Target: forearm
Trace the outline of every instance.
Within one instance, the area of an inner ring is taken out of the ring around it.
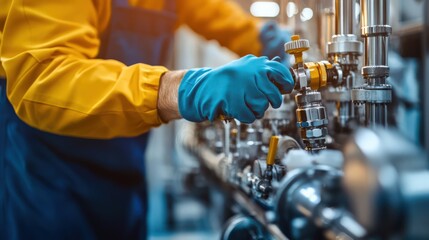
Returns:
[[[3,63],[8,74],[8,96],[18,116],[29,125],[42,130],[62,135],[90,138],[97,138],[104,139],[118,137],[135,136],[143,133],[154,127],[159,126],[162,122],[157,112],[158,87],[160,77],[168,69],[141,64],[126,66],[119,62],[110,60],[84,59],[73,57],[57,57],[52,61],[46,61],[40,63],[22,55],[22,57],[11,58]]]
[[[167,122],[172,120],[181,118],[178,108],[178,89],[181,81],[186,72],[184,69],[179,71],[174,71],[166,72],[162,77],[160,82],[157,105],[159,115],[164,122]]]

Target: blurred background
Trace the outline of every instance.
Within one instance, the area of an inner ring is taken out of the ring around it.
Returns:
[[[229,203],[220,189],[212,187],[199,172],[197,161],[176,143],[177,132],[184,122],[177,121],[153,130],[146,158],[150,200],[148,221],[149,225],[149,240],[172,239],[202,240],[219,239],[222,226],[231,214],[224,205]],[[390,14],[393,31],[389,55],[390,75],[389,81],[397,95],[394,105],[395,117],[394,121],[399,130],[412,141],[420,145],[428,144],[425,138],[429,133],[425,133],[429,128],[424,126],[429,120],[423,113],[429,114],[427,107],[427,99],[424,78],[424,60],[424,16],[428,13],[423,0],[390,0]],[[317,59],[324,59],[326,48],[325,44],[333,33],[333,0],[268,1],[234,0],[238,4],[248,13],[265,21],[273,20],[292,33],[296,33],[309,40],[312,47],[308,54]],[[174,55],[169,67],[173,69],[184,69],[198,67],[217,67],[238,57],[212,40],[208,42],[194,33],[184,25],[176,34]],[[355,19],[359,19],[358,11]],[[359,32],[358,24],[355,31]]]

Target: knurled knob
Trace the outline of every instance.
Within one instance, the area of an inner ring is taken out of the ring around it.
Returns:
[[[304,39],[300,39],[300,36],[298,35],[293,35],[291,38],[292,41],[285,43],[284,47],[286,52],[290,54],[302,53],[302,52],[307,50],[310,48],[310,44],[308,40]]]

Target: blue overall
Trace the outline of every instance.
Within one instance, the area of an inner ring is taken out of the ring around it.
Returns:
[[[95,140],[61,136],[40,131],[27,125],[17,117],[6,95],[6,79],[0,79],[0,239],[146,239],[146,215],[147,207],[144,158],[145,148],[147,144],[148,134],[133,138],[120,138],[109,140]],[[176,20],[173,1],[166,1],[166,11],[152,11],[130,7],[127,0],[112,0],[112,15],[109,29],[103,38],[100,57],[117,59],[127,64],[141,62],[156,65],[162,64],[165,60]]]

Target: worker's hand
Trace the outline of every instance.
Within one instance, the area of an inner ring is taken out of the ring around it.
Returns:
[[[250,123],[258,118],[262,118],[270,103],[275,108],[281,107],[282,99],[279,89],[274,85],[276,84],[284,90],[288,92],[292,91],[294,84],[290,71],[282,64],[276,61],[272,61],[265,57],[256,57],[252,55],[248,55],[242,58],[215,69],[206,68],[190,70],[184,76],[179,87],[178,100],[179,110],[182,117],[190,121],[198,122],[206,120],[213,121],[222,114],[226,116],[235,118],[244,123]]]
[[[284,44],[290,40],[291,35],[288,31],[280,29],[280,27],[273,21],[269,21],[262,26],[259,37],[263,47],[262,50],[262,55],[270,58],[271,59],[276,56],[279,56],[283,62],[286,62],[287,56],[284,50]]]

